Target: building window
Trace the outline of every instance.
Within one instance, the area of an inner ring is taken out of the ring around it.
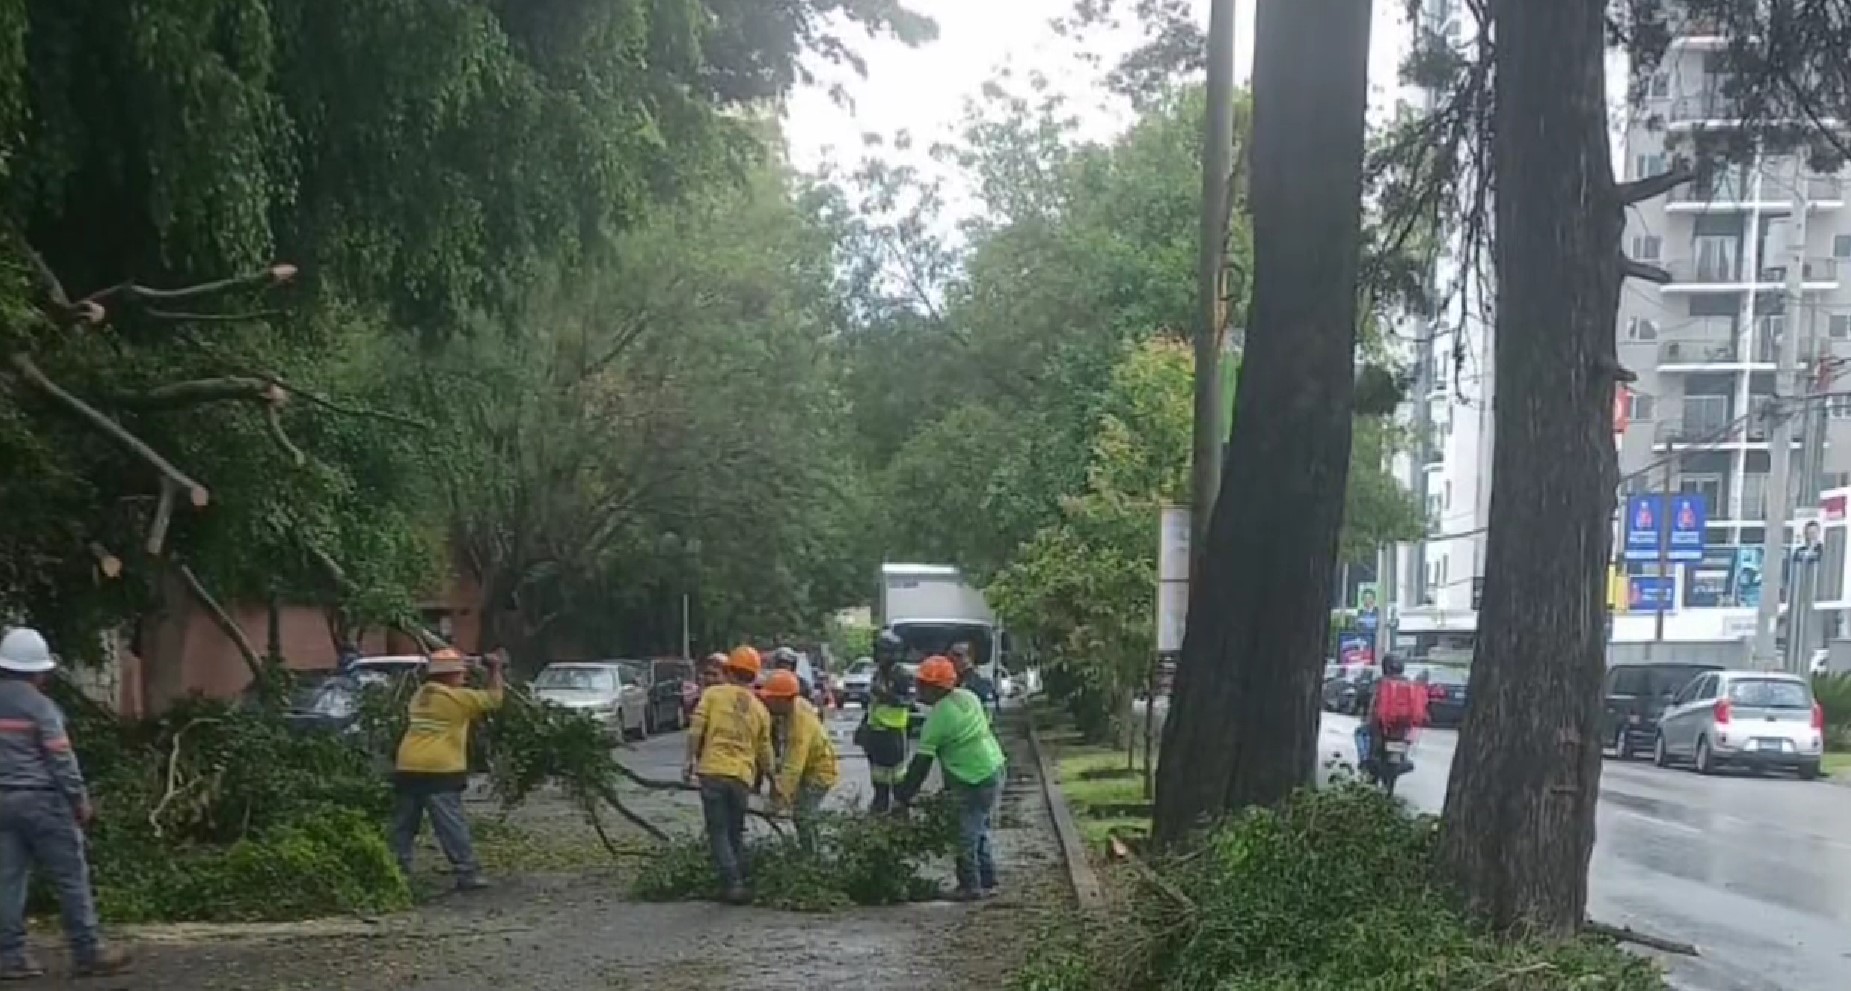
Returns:
[[[1656,321],[1647,318],[1636,317],[1628,319],[1627,330],[1628,340],[1636,342],[1649,342],[1656,341],[1658,337],[1658,327]]]
[[[1831,339],[1836,340],[1851,340],[1851,314],[1831,314],[1828,332]]]
[[[1703,496],[1707,506],[1713,511],[1723,505],[1723,480],[1720,474],[1688,474],[1680,477],[1678,481],[1678,492],[1685,494],[1697,494]]]
[[[1828,410],[1830,418],[1838,420],[1851,420],[1851,396],[1832,396],[1827,399]]]
[[[1662,254],[1662,237],[1655,235],[1637,235],[1632,238],[1631,256],[1636,260],[1650,262],[1660,261]]]
[[[1665,171],[1665,156],[1660,153],[1636,155],[1634,159],[1634,178],[1644,178],[1656,175]]]
[[[1833,238],[1833,257],[1837,259],[1851,259],[1851,234],[1839,234]]]
[[[1732,282],[1738,280],[1737,251],[1738,239],[1732,236],[1697,236],[1694,242],[1697,265],[1697,280],[1705,282]]]
[[[1442,504],[1444,509],[1450,509],[1452,498],[1452,492],[1453,488],[1450,480],[1445,480],[1443,490],[1443,499]]]
[[[1647,93],[1649,97],[1661,99],[1670,97],[1670,77],[1666,71],[1661,70],[1652,74],[1648,80],[1647,87]]]
[[[1655,416],[1655,396],[1635,392],[1631,394],[1631,402],[1630,419],[1635,422],[1651,422]]]

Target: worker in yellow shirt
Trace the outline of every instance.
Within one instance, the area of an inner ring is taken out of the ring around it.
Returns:
[[[745,843],[745,821],[750,795],[758,791],[774,767],[770,715],[751,687],[760,673],[761,660],[755,648],[742,645],[730,652],[722,668],[725,682],[705,689],[695,709],[689,727],[685,776],[691,783],[698,782],[706,830],[714,863],[727,901],[740,905],[748,899],[745,883],[749,872]]]
[[[773,808],[788,808],[795,823],[800,843],[807,851],[815,848],[814,819],[826,795],[838,781],[837,754],[815,706],[802,696],[802,684],[793,672],[781,670],[772,673],[761,690],[761,696],[774,722],[773,737],[784,742],[772,788]]]
[[[498,654],[487,659],[488,681],[486,691],[464,687],[469,664],[459,652],[445,647],[431,656],[425,670],[425,680],[409,703],[409,723],[398,749],[394,779],[395,807],[392,836],[394,852],[402,870],[409,876],[416,839],[428,810],[438,842],[452,866],[458,890],[473,891],[488,887],[480,875],[462,802],[468,779],[468,735],[472,722],[499,707],[504,697],[503,658]]]

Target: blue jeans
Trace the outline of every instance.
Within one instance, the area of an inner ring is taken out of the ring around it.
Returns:
[[[457,881],[461,883],[473,880],[480,872],[474,853],[471,834],[463,808],[463,792],[458,790],[439,790],[400,783],[396,788],[392,835],[393,850],[403,873],[410,876],[416,839],[427,811],[440,847],[451,864]]]
[[[997,874],[991,842],[990,832],[1005,772],[1000,771],[988,779],[972,786],[945,775],[945,786],[954,798],[958,814],[959,846],[956,862],[956,876],[959,890],[968,893],[997,887]]]
[[[746,783],[732,778],[705,775],[700,780],[700,793],[703,816],[711,856],[723,887],[730,891],[743,887],[749,868],[745,844],[745,826],[750,790]]]
[[[18,966],[24,963],[26,950],[25,913],[30,872],[34,864],[43,871],[58,894],[64,930],[77,966],[95,963],[100,943],[83,839],[69,799],[57,791],[0,791],[0,965]]]

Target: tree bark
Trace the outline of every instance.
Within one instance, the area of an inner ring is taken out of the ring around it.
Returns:
[[[1237,390],[1236,420],[1188,625],[1157,776],[1155,823],[1158,841],[1176,842],[1204,817],[1243,805],[1274,803],[1313,779],[1319,716],[1318,693],[1327,635],[1332,567],[1338,548],[1350,454],[1360,246],[1360,202],[1371,7],[1369,0],[1261,0],[1257,13],[1250,193],[1255,250],[1252,306]]]
[[[1604,661],[1603,573],[1609,557],[1617,471],[1611,421],[1623,216],[1611,169],[1604,76],[1603,0],[1503,0],[1495,6],[1495,258],[1497,291],[1494,448],[1486,574],[1468,708],[1452,768],[1442,825],[1441,868],[1475,912],[1496,927],[1572,933],[1584,918],[1601,762],[1597,726]]]

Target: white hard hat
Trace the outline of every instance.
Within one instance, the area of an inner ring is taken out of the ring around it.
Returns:
[[[51,671],[56,667],[56,662],[44,637],[36,630],[24,627],[15,627],[6,631],[4,637],[0,637],[0,669],[17,673],[36,674]]]

